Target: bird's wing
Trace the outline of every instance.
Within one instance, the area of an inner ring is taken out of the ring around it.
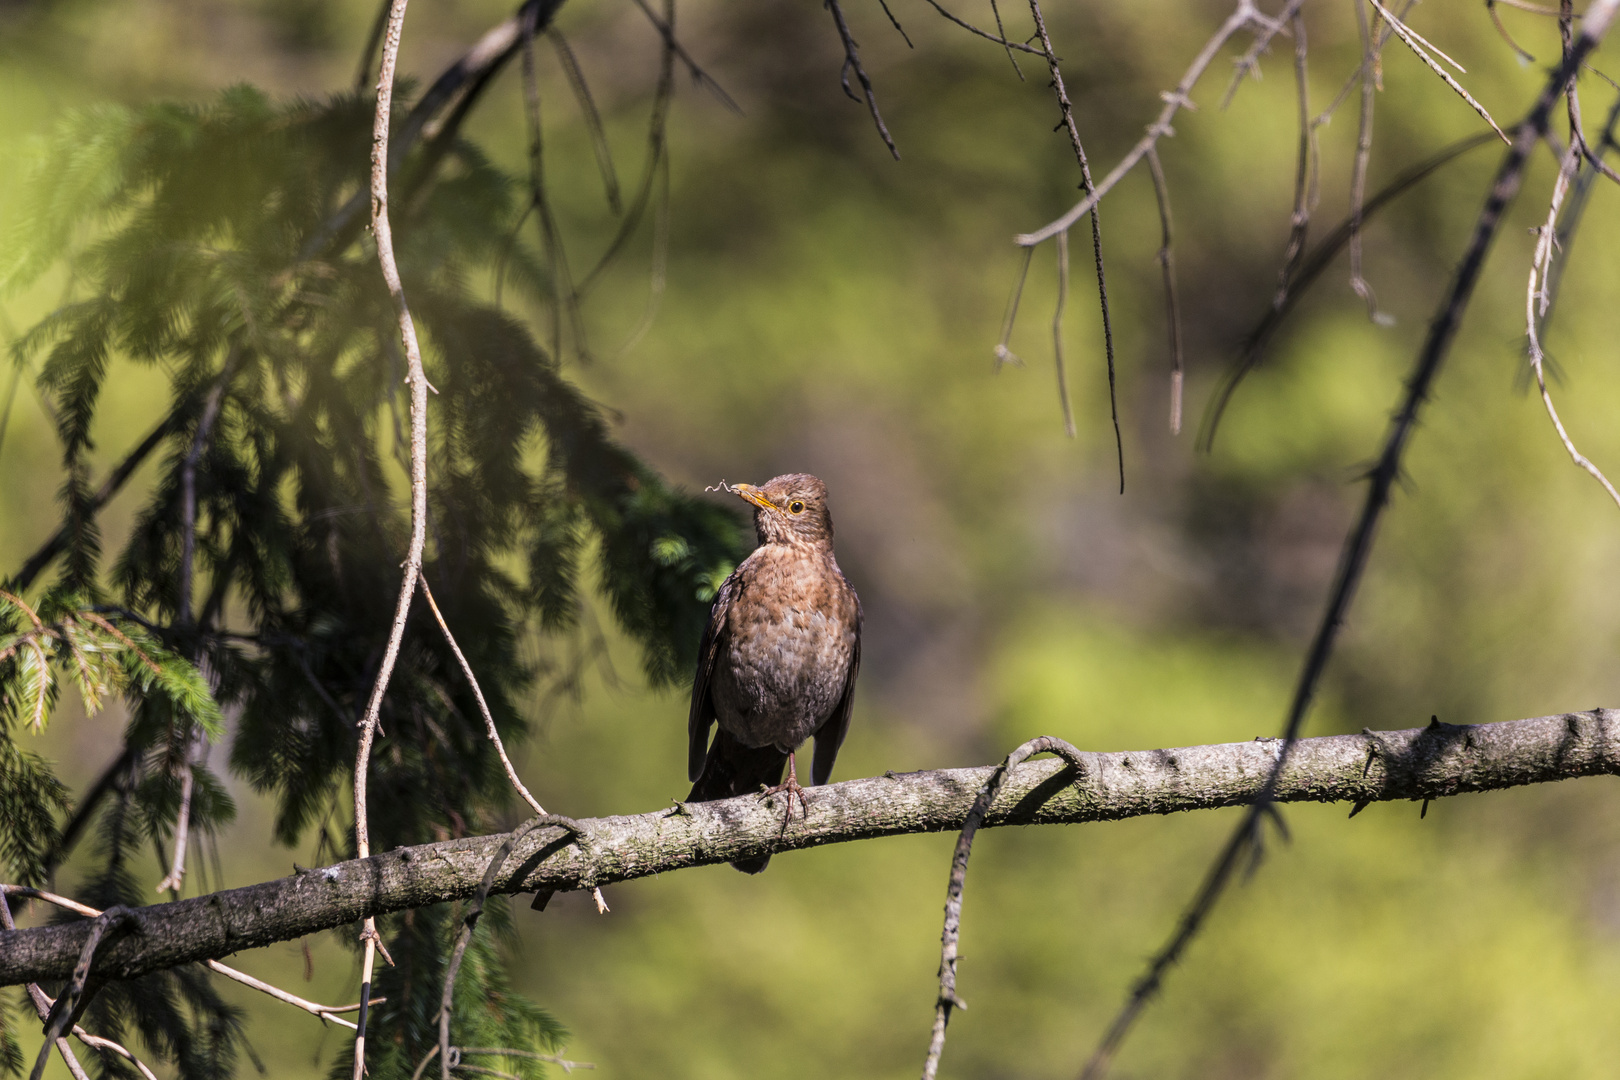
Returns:
[[[716,718],[710,690],[717,655],[724,640],[728,611],[740,590],[738,571],[733,573],[724,582],[716,595],[699,648],[698,663],[693,684],[688,726],[689,738],[689,780],[696,781],[703,770],[710,728]]]
[[[861,659],[860,637],[863,617],[858,596],[854,596],[856,617],[854,643],[842,695],[828,718],[816,732],[812,768],[812,783],[818,785],[825,784],[830,777],[836,757],[847,732],[852,712],[855,686]]]

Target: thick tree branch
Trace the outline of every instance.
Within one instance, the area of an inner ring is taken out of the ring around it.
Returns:
[[[873,777],[811,789],[808,818],[783,826],[780,809],[754,795],[637,815],[584,819],[577,842],[562,828],[538,829],[521,839],[493,883],[493,893],[573,890],[797,849],[893,835],[959,830],[994,766]],[[96,968],[102,978],[127,978],[174,965],[215,958],[383,914],[473,896],[506,833],[400,849],[266,883],[136,910],[126,932],[97,951]],[[1620,775],[1620,709],[1504,722],[1303,739],[1296,743],[1272,796],[1277,802],[1417,801],[1592,775]],[[1090,822],[1250,804],[1266,785],[1283,740],[1258,738],[1252,742],[1118,753],[1083,753],[1087,777],[1077,786],[1066,763],[1043,761],[1012,768],[982,827]],[[90,930],[88,921],[19,931],[0,936],[0,986],[69,977]]]

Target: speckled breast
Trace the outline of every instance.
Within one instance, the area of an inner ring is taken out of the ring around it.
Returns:
[[[829,554],[760,548],[739,569],[743,589],[728,613],[728,645],[717,658],[711,691],[719,724],[748,746],[775,745],[786,752],[797,748],[822,725],[843,695],[856,642],[856,599]]]

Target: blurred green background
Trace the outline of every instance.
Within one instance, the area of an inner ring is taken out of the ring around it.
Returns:
[[[649,332],[621,351],[648,304],[650,229],[586,311],[599,358],[568,373],[618,415],[618,438],[688,488],[811,470],[830,484],[841,560],[867,611],[861,696],[836,777],[984,762],[1041,733],[1099,751],[1240,740],[1274,732],[1401,378],[1471,226],[1499,151],[1479,150],[1407,195],[1368,228],[1366,273],[1393,325],[1373,325],[1336,262],[1236,400],[1212,455],[1195,453],[1192,434],[1215,378],[1270,300],[1288,229],[1297,134],[1289,42],[1282,40],[1225,112],[1216,107],[1232,66],[1218,59],[1165,143],[1189,364],[1188,430],[1171,437],[1157,211],[1146,175],[1131,175],[1103,205],[1128,485],[1119,496],[1089,246],[1078,231],[1065,335],[1079,437],[1065,439],[1051,362],[1054,254],[1038,249],[1011,346],[1028,364],[995,372],[990,354],[1020,259],[1009,237],[1046,222],[1076,198],[1077,173],[1040,65],[963,34],[922,5],[890,0],[912,50],[873,3],[846,4],[903,161],[891,162],[864,112],[838,90],[841,54],[830,16],[812,0],[682,6],[681,37],[743,109],[738,116],[682,76],[673,114],[669,280]],[[1291,808],[1292,838],[1221,908],[1117,1063],[1118,1077],[1610,1077],[1620,1043],[1620,817],[1610,781],[1591,781],[1413,806]],[[1309,733],[1489,721],[1618,704],[1620,512],[1567,460],[1523,374],[1524,275],[1554,170],[1543,153],[1502,235],[1424,423]],[[610,917],[576,894],[515,920],[519,983],[574,1032],[567,1055],[610,1077],[911,1076],[919,1069],[931,1017],[950,836],[846,845],[778,858],[759,879],[712,867],[609,889]],[[952,1019],[943,1076],[1071,1076],[1191,892],[1234,817],[1224,814],[983,835],[967,894],[959,991],[972,1007]],[[203,100],[241,80],[289,98],[348,87],[375,7],[361,0],[11,0],[0,7],[0,161],[74,109],[104,101]],[[605,643],[579,695],[540,688],[521,770],[548,808],[576,816],[653,810],[684,794],[684,699],[642,689],[636,660],[603,611],[578,641],[533,643],[537,661]],[[1048,14],[1095,173],[1113,166],[1228,8],[1201,0],[1051,5]],[[1613,194],[1599,190],[1574,248],[1549,341],[1565,423],[1588,457],[1619,470],[1620,322]],[[598,98],[624,178],[641,168],[657,41],[638,10],[619,0],[574,0],[559,16]],[[14,568],[55,525],[58,452],[38,396],[23,379],[0,448],[0,565]],[[1481,121],[1395,41],[1386,49],[1370,173],[1377,184]],[[1520,117],[1545,78],[1542,65],[1521,65],[1477,5],[1428,3],[1411,20],[1467,68],[1466,84],[1503,126]],[[612,229],[588,139],[562,75],[541,52],[549,179],[573,251],[597,251]],[[427,80],[509,9],[495,0],[416,0],[407,19],[401,71]],[[235,987],[269,1076],[322,1076],[341,1032]],[[352,954],[324,935],[239,957],[240,966],[325,1002],[354,997]],[[274,846],[263,802],[238,782],[239,820],[219,846],[226,885],[278,876],[310,854]],[[1313,112],[1335,95],[1360,55],[1349,6],[1308,3]],[[65,714],[35,743],[82,784],[116,752],[115,709],[91,721]],[[163,398],[151,375],[123,369],[97,423],[103,464],[144,433]],[[520,174],[526,154],[516,65],[481,104],[470,129],[498,162]],[[1318,236],[1344,214],[1356,125],[1354,96],[1322,131]],[[1557,55],[1555,24],[1506,9],[1513,35],[1543,61]],[[9,303],[1,330],[31,326],[64,288],[56,279]],[[131,522],[138,482],[106,514],[109,548]],[[1599,124],[1613,90],[1585,79],[1587,123]],[[0,169],[0,220],[15,213],[16,175]],[[1002,5],[1011,37],[1028,32],[1027,10]]]

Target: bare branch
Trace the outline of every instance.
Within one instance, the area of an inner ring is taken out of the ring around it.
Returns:
[[[552,27],[546,32],[579,103],[591,137],[593,149],[603,180],[606,195],[611,211],[616,215],[622,213],[622,207],[618,180],[601,118],[583,72],[571,47],[561,32]]]
[[[383,699],[398,657],[411,602],[420,573],[425,543],[427,482],[426,469],[426,412],[428,387],[418,340],[405,296],[394,251],[388,205],[389,144],[392,96],[403,21],[408,0],[392,0],[379,71],[371,157],[371,218],[381,272],[395,308],[407,362],[407,379],[411,393],[410,478],[412,497],[411,538],[389,638],[362,721],[353,781],[356,848],[360,859],[370,855],[367,790],[369,760]],[[375,953],[379,941],[373,917],[366,917],[361,934],[364,945],[360,1003],[354,1053],[353,1080],[364,1080],[366,1027]],[[524,24],[532,29],[532,18]]]
[[[1012,768],[982,827],[1100,821],[1251,804],[1269,788],[1275,803],[1413,801],[1598,775],[1620,775],[1620,710],[1601,710],[1506,722],[1300,739],[1273,778],[1282,743],[1275,739],[1161,750],[1082,754],[1087,778],[1079,788],[1060,775],[1068,765],[1036,761]],[[585,843],[530,834],[517,843],[491,888],[491,894],[580,890],[694,867],[882,836],[960,831],[977,793],[995,770],[986,766],[871,777],[819,787],[806,819],[784,825],[780,808],[751,795],[710,803],[687,803],[644,814],[579,820]],[[98,975],[118,979],[288,940],[381,914],[474,896],[505,834],[406,847],[264,883],[140,909],[142,932],[108,943],[97,956]],[[0,986],[68,977],[88,932],[87,922],[31,928],[6,936],[0,949]]]
[[[1619,507],[1620,494],[1600,469],[1578,451],[1561,420],[1549,393],[1545,372],[1545,358],[1537,329],[1538,317],[1546,316],[1550,301],[1549,283],[1556,244],[1558,215],[1569,185],[1570,176],[1579,158],[1579,148],[1573,141],[1565,156],[1556,179],[1545,223],[1537,229],[1537,242],[1530,269],[1526,299],[1526,320],[1528,349],[1531,366],[1546,411],[1562,444],[1576,466],[1584,470],[1600,483]]]
[[[844,93],[852,99],[858,101],[849,85],[849,74],[852,69],[862,87],[864,99],[877,130],[895,161],[900,160],[900,154],[882,118],[877,105],[871,81],[860,60],[858,46],[852,35],[838,0],[825,0],[827,8],[831,12],[845,51],[845,60],[840,80]]]
[[[1157,254],[1157,260],[1161,265],[1167,312],[1167,322],[1172,363],[1171,375],[1169,424],[1172,435],[1179,434],[1182,427],[1184,363],[1178,295],[1172,247],[1172,223],[1167,182],[1156,149],[1151,147],[1146,156],[1154,186],[1161,225],[1161,246]]]
[[[1171,938],[1150,963],[1098,1047],[1082,1076],[1100,1077],[1137,1018],[1220,899],[1236,868],[1258,849],[1262,824],[1273,808],[1280,779],[1300,741],[1300,730],[1320,685],[1370,555],[1378,523],[1389,502],[1407,445],[1452,343],[1506,209],[1518,191],[1530,153],[1547,133],[1550,113],[1569,76],[1573,74],[1607,28],[1620,0],[1597,0],[1588,11],[1583,32],[1518,129],[1478,217],[1473,234],[1407,380],[1402,402],[1392,419],[1380,456],[1370,473],[1366,500],[1356,523],[1346,537],[1327,604],[1296,684],[1272,773],[1214,863]]]
[[[1063,344],[1063,317],[1069,285],[1069,253],[1067,233],[1059,233],[1056,244],[1058,271],[1058,288],[1052,323],[1056,377],[1059,397],[1067,436],[1072,439],[1076,436],[1076,431],[1067,383]]]
[[[1094,202],[1089,211],[1103,330],[1111,416],[1115,435],[1119,475],[1119,490],[1122,495],[1125,487],[1123,447],[1118,414],[1114,349],[1111,318],[1100,232],[1100,216]],[[1089,195],[1095,193],[1095,186],[1059,65],[1038,0],[1029,0],[1030,10],[1052,80],[1052,86],[1060,107],[1062,122],[1069,136],[1081,173],[1083,190]],[[1065,417],[1070,437],[1075,434],[1069,408],[1060,355],[1059,360],[1060,387],[1064,394]],[[1067,285],[1067,236],[1061,235],[1059,258],[1065,293]],[[1061,327],[1061,299],[1054,319],[1055,335]]]
[[[1481,104],[1475,99],[1425,51],[1424,45],[1462,72],[1466,71],[1420,35],[1406,26],[1376,0],[1368,0],[1383,16],[1403,42],[1455,92],[1486,121],[1504,142],[1510,145],[1511,141]]]
[[[1495,142],[1494,133],[1481,132],[1444,148],[1430,158],[1404,171],[1368,200],[1357,215],[1346,217],[1302,260],[1285,293],[1275,298],[1258,323],[1245,337],[1242,352],[1223,378],[1208,406],[1199,439],[1199,447],[1207,452],[1211,449],[1224,411],[1244,378],[1259,365],[1274,334],[1310,286],[1319,279],[1342,250],[1351,243],[1359,226],[1399,196],[1444,166],[1470,151]]]
[[[991,34],[963,20],[945,8],[935,0],[925,0],[944,18],[971,33],[1001,45],[1010,51],[1015,50],[1044,58],[1043,52],[1024,43],[1012,41],[1006,38],[1004,33]],[[999,32],[1000,28],[999,11],[993,8],[997,21]],[[1022,74],[1019,70],[1019,76],[1022,82]],[[1016,60],[1013,65],[1017,71]]]
[[[1190,104],[1189,94],[1222,46],[1257,14],[1251,0],[1240,0],[1236,8],[1200,51],[1174,90],[1162,94],[1165,103],[1156,120],[1148,126],[1146,133],[1111,171],[1074,206],[1061,217],[1033,232],[1015,236],[1015,243],[1027,247],[1037,245],[1068,229],[1102,199],[1146,154],[1162,136],[1174,133],[1169,123],[1181,108]]]

